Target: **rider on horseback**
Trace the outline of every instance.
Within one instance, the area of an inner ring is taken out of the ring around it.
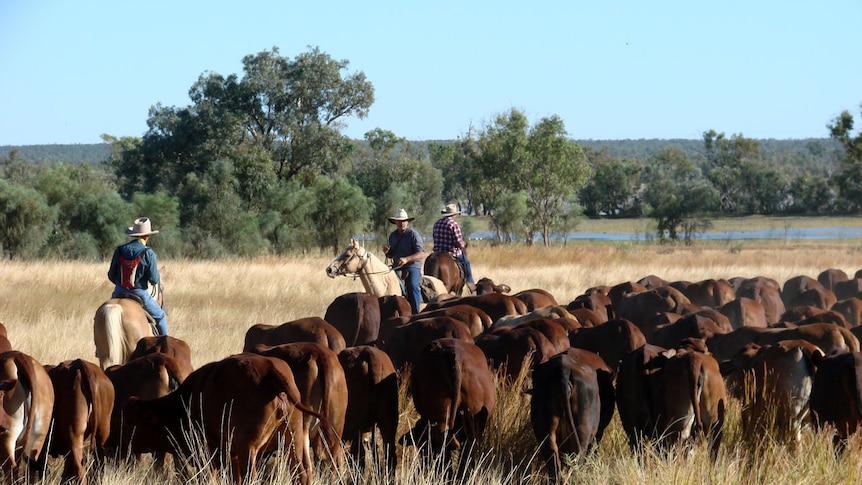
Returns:
[[[391,233],[388,238],[388,243],[384,248],[385,256],[393,260],[393,268],[397,270],[404,282],[405,296],[410,303],[413,314],[419,313],[422,300],[420,287],[422,262],[425,257],[424,241],[421,235],[408,225],[414,218],[408,216],[404,209],[399,209],[387,220],[396,225],[396,230]]]
[[[140,299],[145,311],[151,315],[155,321],[160,335],[168,335],[165,311],[147,290],[148,283],[157,286],[160,282],[160,275],[158,270],[156,254],[151,248],[146,245],[150,236],[160,231],[151,229],[151,222],[146,216],[134,220],[134,225],[126,230],[126,234],[132,237],[131,241],[117,247],[114,252],[108,274],[108,279],[116,285],[111,298],[121,297],[125,295],[133,295]]]
[[[436,252],[444,252],[448,253],[463,266],[464,278],[471,293],[475,293],[475,283],[473,279],[471,266],[465,252],[466,244],[460,226],[456,220],[456,216],[462,214],[455,204],[448,204],[441,213],[441,218],[436,221],[433,227],[432,235],[433,239],[433,250]]]

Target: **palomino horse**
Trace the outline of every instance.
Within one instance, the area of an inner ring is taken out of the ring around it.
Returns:
[[[350,243],[339,256],[335,258],[326,269],[326,274],[332,278],[339,276],[351,276],[359,278],[366,292],[379,297],[389,295],[403,295],[401,284],[396,272],[373,254],[367,250],[353,238]],[[436,296],[448,294],[448,290],[440,279],[424,274],[420,286],[430,287]]]
[[[112,298],[104,303],[97,309],[94,319],[94,338],[96,349],[96,356],[100,361],[100,366],[103,370],[115,364],[125,364],[141,338],[155,335],[153,326],[150,322],[147,314],[139,302],[131,298]],[[150,286],[149,291],[160,305],[163,305],[161,284]]]
[[[462,295],[463,289],[466,283],[458,262],[452,255],[446,252],[434,252],[425,259],[423,272],[427,275],[432,276],[442,281],[448,292],[457,295]]]

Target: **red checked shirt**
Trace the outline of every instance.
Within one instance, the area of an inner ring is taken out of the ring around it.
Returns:
[[[458,257],[462,255],[462,248],[465,244],[460,226],[453,217],[444,217],[437,220],[434,225],[432,234],[433,240],[433,250],[439,252],[447,252],[453,256]]]

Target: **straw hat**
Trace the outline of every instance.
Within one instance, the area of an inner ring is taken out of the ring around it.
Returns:
[[[149,218],[145,217],[142,217],[135,220],[133,226],[128,228],[125,232],[127,235],[135,237],[146,236],[159,233],[159,230],[151,230],[151,222]]]
[[[456,204],[450,204],[446,205],[445,210],[441,211],[441,216],[447,216],[460,215],[462,211],[458,210],[458,209]]]
[[[397,221],[411,221],[416,218],[409,217],[404,209],[398,209],[392,216],[387,219],[393,223]]]

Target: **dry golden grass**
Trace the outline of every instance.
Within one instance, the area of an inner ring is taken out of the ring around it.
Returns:
[[[653,274],[669,280],[767,276],[782,282],[801,273],[815,277],[826,268],[840,268],[852,276],[862,265],[858,243],[745,243],[721,246],[683,248],[616,243],[549,248],[472,247],[470,253],[475,275],[511,285],[513,292],[530,288],[546,288],[564,305],[591,286],[615,284]],[[326,254],[306,256],[215,261],[166,260],[161,262],[171,334],[190,343],[195,367],[240,351],[246,329],[256,323],[277,324],[305,316],[323,316],[329,303],[342,293],[363,290],[360,282],[347,278],[330,279],[322,271],[332,258]],[[742,444],[738,403],[733,404],[719,459],[713,466],[703,444],[666,456],[650,449],[641,457],[632,456],[616,417],[596,453],[566,469],[570,483],[683,483],[706,482],[722,484],[775,483],[858,483],[862,475],[861,446],[852,442],[850,452],[837,459],[832,456],[828,436],[807,431],[796,449],[768,442],[755,450]],[[12,345],[47,365],[78,357],[95,362],[91,322],[97,307],[109,297],[112,288],[106,279],[107,263],[6,261],[2,263],[3,290],[0,294],[0,320],[7,328]],[[535,456],[536,442],[529,425],[529,400],[522,392],[523,382],[501,386],[497,414],[483,444],[489,451],[466,482],[474,484],[539,482],[542,470]],[[150,469],[146,463],[113,465],[91,483],[116,484],[174,480]],[[441,483],[441,475],[418,460],[413,449],[400,450],[402,461],[395,482],[412,484]],[[383,477],[350,473],[336,478],[320,466],[315,483],[388,483]],[[290,481],[289,472],[276,466],[264,470],[262,484]],[[400,431],[407,431],[417,417],[408,399],[403,400]],[[43,483],[59,483],[58,465],[54,461]],[[224,475],[216,479],[196,478],[193,483],[223,483]]]

